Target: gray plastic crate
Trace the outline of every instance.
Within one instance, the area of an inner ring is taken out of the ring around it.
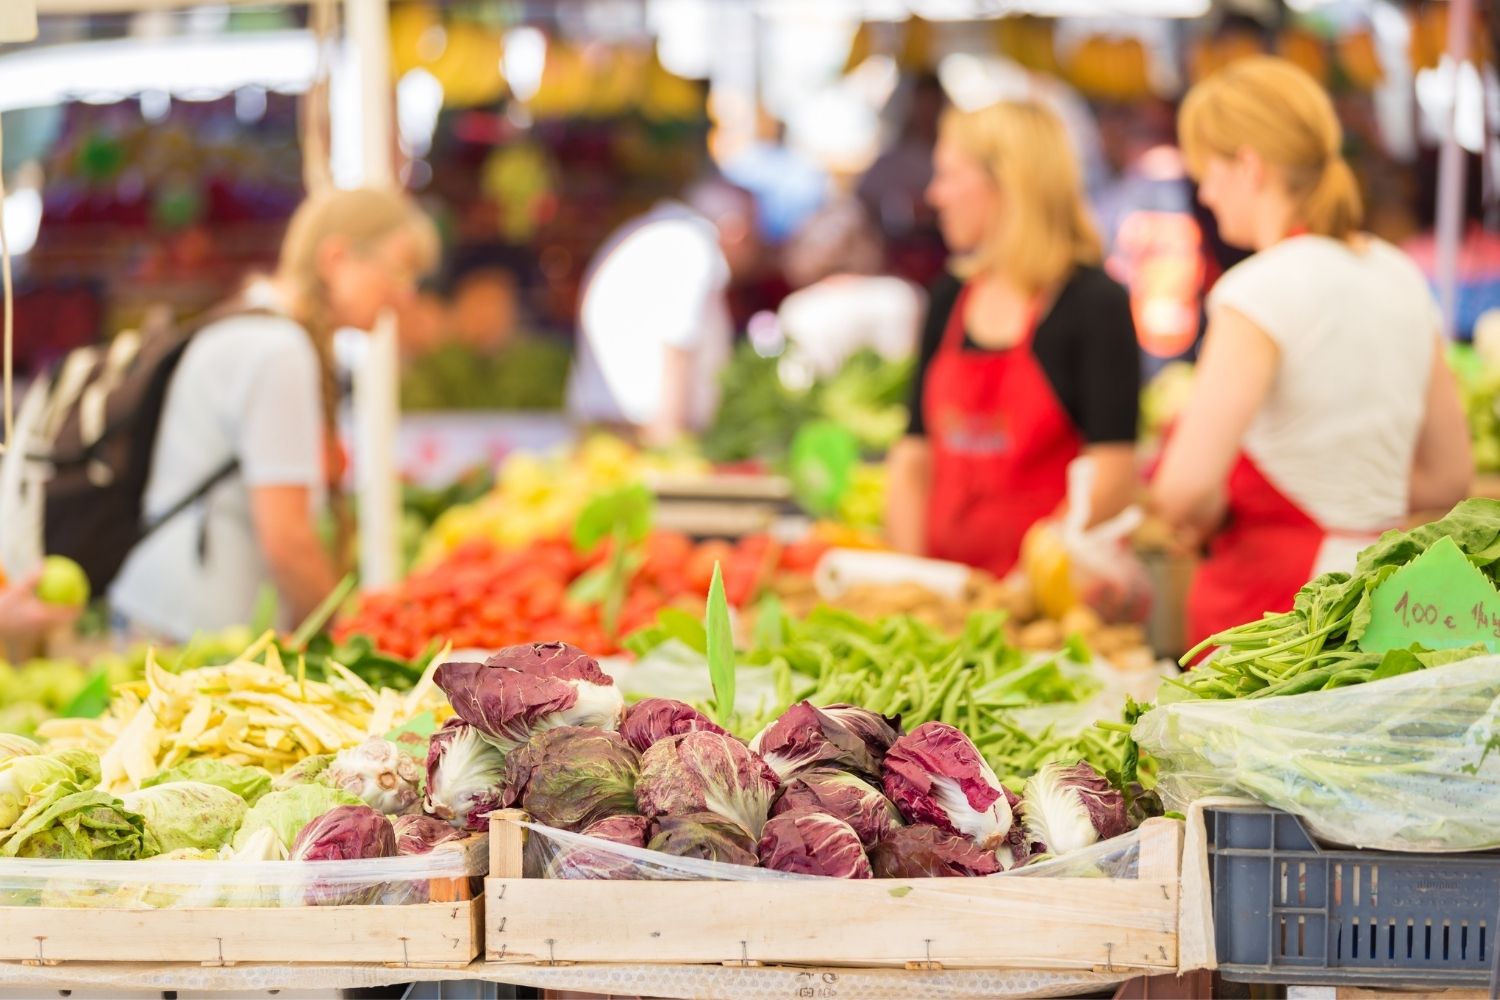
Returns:
[[[1486,986],[1490,980],[1500,899],[1500,854],[1413,854],[1320,848],[1296,816],[1266,807],[1238,807],[1206,811],[1211,881],[1218,960],[1225,980],[1415,987]]]

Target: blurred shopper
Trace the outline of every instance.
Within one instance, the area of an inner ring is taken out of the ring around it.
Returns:
[[[881,153],[860,179],[856,191],[891,249],[891,262],[896,272],[925,284],[941,271],[944,253],[933,210],[924,197],[932,178],[932,157],[940,119],[947,104],[946,95],[936,74],[923,74],[910,79],[893,95],[887,115],[899,111],[893,143]]]
[[[342,472],[336,418],[339,401],[331,338],[338,328],[371,329],[383,311],[405,303],[436,256],[436,234],[428,220],[405,195],[372,189],[317,194],[303,203],[290,222],[275,275],[252,282],[221,319],[196,332],[173,375],[164,406],[144,502],[148,523],[158,524],[127,559],[110,593],[112,606],[128,625],[178,640],[252,620],[261,590],[270,584],[277,591],[284,623],[294,624],[314,609],[337,582],[337,560],[320,538],[317,523],[331,496],[336,501]],[[197,498],[174,516],[163,518],[187,498]]]
[[[1341,131],[1328,97],[1307,73],[1278,58],[1258,57],[1238,61],[1193,88],[1178,117],[1181,141],[1203,202],[1213,211],[1224,239],[1256,252],[1224,275],[1209,294],[1209,324],[1193,393],[1152,485],[1156,509],[1194,541],[1206,538],[1208,554],[1194,581],[1188,608],[1190,644],[1231,626],[1289,608],[1300,585],[1324,571],[1352,569],[1357,551],[1414,510],[1445,509],[1465,494],[1472,473],[1468,433],[1453,376],[1444,362],[1439,316],[1420,272],[1403,253],[1360,231],[1362,203],[1354,178],[1341,153]]]
[[[568,388],[568,410],[583,423],[635,427],[648,442],[663,443],[708,424],[718,404],[718,373],[730,357],[733,333],[726,293],[732,276],[754,265],[760,247],[755,233],[755,205],[748,193],[717,178],[696,184],[683,202],[667,201],[614,233],[597,254],[585,278],[580,308],[578,352]]]
[[[884,275],[886,265],[881,238],[861,204],[852,198],[834,202],[813,216],[786,248],[784,265],[789,283],[797,290],[784,300],[778,314],[781,330],[794,354],[818,377],[834,375],[852,355],[868,348],[888,360],[903,360],[915,354],[924,304],[923,292],[905,279]]]
[[[1128,294],[1101,270],[1102,245],[1086,208],[1077,164],[1059,118],[1038,102],[1003,102],[980,110],[945,114],[935,152],[929,199],[935,208],[959,278],[942,281],[932,291],[912,404],[909,435],[890,452],[889,540],[899,549],[964,562],[1002,575],[1013,568],[1026,530],[1065,504],[1067,467],[1084,454],[1096,467],[1091,506],[1092,521],[1108,520],[1127,506],[1134,494],[1139,368]]]
[[[783,244],[802,228],[806,222],[829,198],[829,179],[827,173],[814,161],[787,143],[785,125],[762,109],[757,115],[757,134],[755,140],[731,158],[723,167],[725,178],[751,193],[757,204],[757,224],[760,237],[766,244],[774,246]]]

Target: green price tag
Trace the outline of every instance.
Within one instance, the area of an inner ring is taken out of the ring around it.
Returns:
[[[1500,594],[1483,573],[1471,564],[1451,537],[1444,537],[1380,585],[1371,595],[1372,621],[1358,643],[1366,653],[1408,648],[1415,643],[1432,650],[1482,645],[1492,652],[1500,651]]]

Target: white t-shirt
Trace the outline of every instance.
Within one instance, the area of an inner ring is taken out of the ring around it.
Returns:
[[[729,273],[713,224],[681,204],[667,203],[621,229],[601,249],[587,278],[580,311],[581,337],[568,388],[568,411],[582,421],[649,425],[658,417],[663,385],[664,348],[675,347],[691,353],[693,374],[687,415],[693,429],[707,426],[718,403],[718,373],[728,361],[732,346],[732,327],[725,296]]]
[[[1279,367],[1271,392],[1247,431],[1243,447],[1264,475],[1290,500],[1330,531],[1371,534],[1397,525],[1407,514],[1410,474],[1422,422],[1440,316],[1422,274],[1410,259],[1390,244],[1370,237],[1356,248],[1327,237],[1304,235],[1283,241],[1230,269],[1209,294],[1209,312],[1228,307],[1250,319],[1279,346]]]
[[[893,277],[838,275],[818,282],[789,295],[778,309],[782,333],[818,376],[833,376],[852,355],[865,348],[873,349],[885,359],[895,361],[912,357],[916,352],[924,304],[923,292],[907,281]]]
[[[133,625],[181,642],[199,631],[217,630],[251,621],[262,587],[273,583],[252,525],[248,491],[251,486],[290,485],[309,487],[318,508],[326,501],[319,360],[306,332],[292,320],[278,316],[248,315],[227,318],[201,330],[189,345],[169,385],[144,499],[145,515],[149,523],[196,490],[233,457],[239,460],[239,470],[211,491],[207,497],[159,527],[130,554],[110,591],[111,604]]]

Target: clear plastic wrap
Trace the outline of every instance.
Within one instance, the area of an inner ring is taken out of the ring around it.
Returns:
[[[303,862],[160,859],[113,861],[30,859],[0,859],[0,906],[133,909],[216,908],[273,908],[318,905],[401,905],[454,900],[452,880],[482,878],[487,872],[487,837],[481,836],[440,845],[428,854],[364,860]]]
[[[1192,801],[1212,795],[1243,794],[1302,817],[1321,838],[1355,847],[1399,851],[1449,852],[1500,849],[1500,709],[1500,657],[1488,656],[1363,684],[1294,696],[1218,701],[1184,701],[1162,705],[1146,714],[1135,727],[1134,737],[1160,764],[1158,789],[1168,808],[1185,811]]]
[[[526,877],[539,878],[605,879],[657,881],[792,881],[820,880],[823,876],[795,874],[762,868],[674,856],[647,849],[624,845],[525,821],[528,834],[524,860]],[[1137,870],[1140,841],[1138,830],[1062,857],[1040,859],[1015,870],[988,877],[1066,877],[1135,878]]]

